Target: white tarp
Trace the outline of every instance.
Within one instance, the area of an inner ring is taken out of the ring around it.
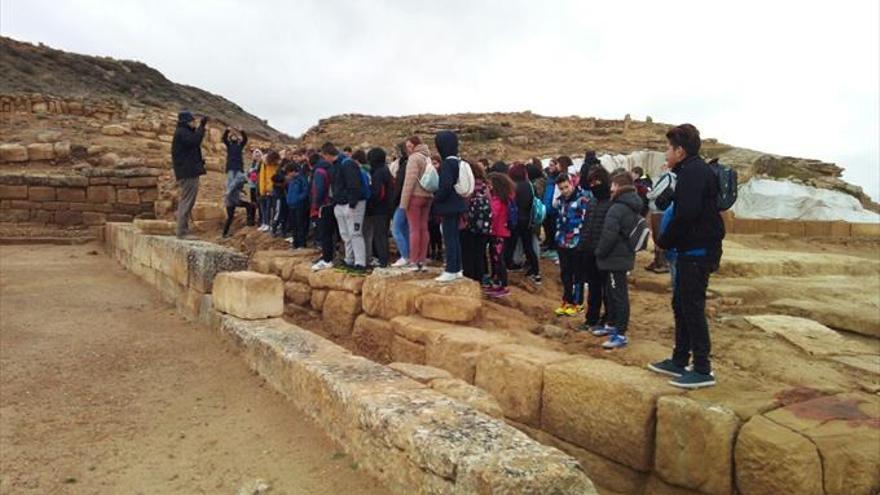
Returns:
[[[734,215],[740,218],[765,219],[813,220],[826,221],[844,221],[854,223],[880,223],[880,215],[863,208],[857,199],[847,194],[838,191],[816,188],[787,181],[754,178],[739,187],[737,201],[733,208]]]
[[[665,161],[665,154],[661,152],[649,151],[637,151],[627,155],[618,154],[616,155],[605,154],[598,156],[598,158],[603,167],[610,172],[618,168],[623,168],[630,171],[633,167],[640,167],[650,176],[654,178],[658,177],[662,174]],[[573,165],[569,170],[570,174],[579,174],[581,166],[583,162],[583,157],[572,157]],[[544,168],[548,165],[550,158],[546,158],[542,160]]]

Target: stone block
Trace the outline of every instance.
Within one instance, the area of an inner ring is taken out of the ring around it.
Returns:
[[[182,292],[182,296],[176,303],[177,311],[190,321],[198,321],[200,316],[202,299],[205,294],[192,289],[189,289]]]
[[[437,378],[429,382],[430,387],[452,398],[460,401],[487,415],[498,418],[503,417],[501,407],[492,395],[485,391],[460,379],[454,378]]]
[[[27,148],[18,144],[0,144],[0,161],[7,162],[24,162],[28,161],[28,155]]]
[[[72,188],[60,187],[56,189],[56,196],[58,201],[71,202],[82,202],[86,201],[86,189],[82,188]]]
[[[149,177],[139,177],[131,178],[127,180],[127,186],[130,188],[155,188],[157,185],[157,177],[147,176]]]
[[[116,202],[124,204],[140,204],[140,199],[138,191],[136,189],[120,188],[116,188]]]
[[[50,143],[30,143],[27,147],[28,160],[33,161],[54,160],[54,146]]]
[[[309,276],[311,273],[311,262],[300,262],[295,264],[287,265],[282,269],[282,279],[289,281],[294,281],[308,284]]]
[[[131,132],[129,128],[123,125],[119,124],[108,124],[101,127],[101,133],[108,136],[123,136],[128,134]]]
[[[505,416],[515,421],[540,427],[542,396],[544,384],[544,368],[549,364],[561,362],[573,358],[568,354],[517,344],[508,344],[494,347],[482,353],[477,362],[475,378],[475,384],[491,393],[500,403]]]
[[[381,363],[387,363],[391,361],[391,349],[394,336],[394,331],[390,322],[370,317],[365,314],[361,314],[356,318],[352,334],[352,338],[355,351],[359,354],[367,357],[374,361]]]
[[[656,401],[660,396],[680,393],[662,378],[644,369],[625,366],[610,361],[581,357],[564,362],[547,365],[544,371],[544,388],[542,398],[542,429],[563,439],[640,471],[650,471],[653,465]]]
[[[93,212],[87,211],[82,213],[83,224],[90,226],[94,226],[106,224],[107,216],[105,213],[97,212]]]
[[[396,334],[393,338],[391,346],[391,359],[395,361],[418,364],[425,364],[426,360],[426,356],[425,345],[413,342]]]
[[[252,256],[249,263],[249,268],[254,271],[267,274],[275,274],[272,265],[273,261],[277,258],[282,258],[287,259],[293,257],[293,252],[290,250],[267,250],[263,251],[257,251]]]
[[[226,216],[225,211],[220,205],[212,203],[203,203],[199,202],[194,205],[192,212],[192,219],[195,221],[224,220]]]
[[[186,250],[187,276],[187,283],[189,287],[204,293],[212,292],[213,282],[218,273],[245,270],[247,266],[247,257],[238,252],[209,243],[200,242],[198,243],[189,243]],[[282,290],[282,303],[283,301],[283,288]]]
[[[213,303],[216,310],[244,319],[256,319],[283,316],[284,307],[283,296],[283,285],[281,279],[275,276],[245,271],[223,272],[216,276],[213,286]]]
[[[509,343],[510,339],[502,335],[494,334],[480,329],[464,327],[453,327],[434,338],[429,340],[426,344],[426,364],[444,369],[452,373],[454,377],[460,378],[469,383],[473,383],[476,367],[476,362],[480,353],[493,346]]]
[[[322,311],[322,309],[328,293],[328,291],[324,290],[312,290],[312,294],[310,304],[312,308],[318,311]]]
[[[479,299],[483,297],[478,282],[467,279],[460,280],[452,283],[439,283],[429,279],[418,279],[425,275],[391,270],[376,271],[366,278],[363,287],[363,297],[364,311],[371,316],[389,320],[399,316],[416,314],[415,305],[416,299],[428,293],[457,296],[473,299]]]
[[[733,450],[736,433],[739,427],[739,420],[733,411],[718,405],[679,396],[660,397],[657,407],[657,424],[655,454],[655,471],[666,482],[710,495],[730,495],[733,491]]]
[[[28,200],[31,201],[42,202],[55,201],[56,197],[55,188],[51,187],[40,187],[28,187]]]
[[[284,284],[285,300],[302,306],[309,304],[311,297],[311,288],[306,284],[298,282],[288,282]]]
[[[438,294],[426,294],[415,299],[415,307],[422,316],[432,319],[449,322],[464,323],[472,321],[477,316],[482,305],[480,298],[476,298]]]
[[[880,237],[880,223],[851,223],[851,235],[854,237]]]
[[[312,288],[352,292],[359,295],[367,277],[355,276],[332,270],[321,270],[309,273],[309,284]]]
[[[822,466],[818,451],[815,445],[803,436],[762,416],[753,416],[741,429],[737,437],[735,449],[736,483],[741,494],[748,495],[775,495],[785,493],[809,494],[821,495],[825,493],[823,489]]]
[[[83,212],[75,211],[67,211],[61,210],[54,213],[55,223],[62,225],[80,225],[84,223]]]
[[[440,379],[453,379],[452,375],[447,371],[435,367],[423,365],[404,362],[394,362],[388,365],[391,368],[418,382],[427,384],[433,380]]]
[[[346,336],[351,334],[355,319],[362,311],[360,297],[352,293],[343,291],[333,290],[329,290],[325,300],[322,306],[322,317],[324,322],[324,326],[333,336]]]
[[[166,236],[175,234],[176,222],[161,220],[139,219],[135,219],[133,223],[144,235],[161,235]]]
[[[94,186],[90,185],[87,190],[87,201],[95,203],[112,203],[116,202],[116,192],[114,187],[110,185],[98,185]]]
[[[53,148],[56,159],[67,159],[71,154],[71,145],[69,141],[60,141],[53,144]]]
[[[24,185],[0,185],[0,199],[28,199],[28,186]]]

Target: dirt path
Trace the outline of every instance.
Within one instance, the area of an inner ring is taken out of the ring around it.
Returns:
[[[362,472],[313,423],[246,369],[245,363],[208,330],[185,322],[149,288],[102,253],[96,245],[78,246],[0,246],[0,493],[212,493],[237,493],[242,486],[264,479],[271,487],[268,494],[383,494],[387,491]]]

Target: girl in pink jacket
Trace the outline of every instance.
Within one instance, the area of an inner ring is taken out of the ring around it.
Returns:
[[[509,226],[509,203],[512,198],[514,184],[510,178],[505,174],[495,172],[488,175],[491,198],[490,202],[492,218],[489,247],[491,270],[492,285],[486,289],[486,294],[492,297],[501,297],[509,295],[507,270],[505,265],[503,253],[505,241],[511,234]]]

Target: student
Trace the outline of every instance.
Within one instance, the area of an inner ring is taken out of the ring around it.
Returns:
[[[544,240],[542,257],[550,258],[554,258],[555,252],[556,227],[557,223],[558,213],[553,206],[555,200],[560,196],[556,184],[556,180],[560,175],[560,171],[557,158],[552,158],[548,165],[546,173],[547,174],[546,185],[541,196],[543,202],[545,206],[547,213],[543,223],[544,235]]]
[[[491,286],[486,289],[486,294],[492,297],[501,297],[509,295],[507,270],[504,255],[504,251],[511,233],[509,226],[509,205],[513,198],[514,184],[506,173],[494,172],[487,175],[490,187],[490,202],[492,219],[490,237],[489,252],[490,264],[492,269]]]
[[[608,277],[607,272],[598,267],[595,254],[595,250],[602,232],[607,212],[611,204],[610,179],[608,172],[600,165],[581,167],[579,183],[590,191],[591,195],[590,204],[587,210],[579,248],[584,252],[583,265],[583,274],[586,280],[588,289],[585,322],[578,329],[582,331],[590,331],[596,336],[604,336],[608,334],[606,327],[608,306],[605,289],[605,283]]]
[[[581,239],[584,229],[584,221],[589,205],[589,196],[578,187],[574,186],[567,173],[559,173],[555,180],[555,185],[561,193],[553,205],[557,213],[557,225],[555,242],[559,259],[560,272],[563,289],[563,301],[561,305],[555,312],[558,316],[576,316],[583,301],[577,299],[576,289],[578,285],[583,286],[583,252],[581,246]]]
[[[463,277],[462,257],[459,227],[459,223],[462,215],[468,209],[464,200],[454,188],[458,180],[462,164],[459,155],[459,144],[457,135],[451,131],[439,131],[435,137],[435,145],[442,159],[439,169],[439,189],[434,193],[433,211],[442,218],[442,239],[445,246],[445,271],[434,279],[439,282],[450,282]]]
[[[256,207],[259,214],[257,221],[260,226],[263,222],[261,209],[257,207],[258,205],[258,192],[259,170],[262,163],[263,155],[262,151],[258,149],[255,149],[252,154],[252,161],[247,173],[248,194],[250,199],[250,203]]]
[[[434,261],[443,262],[443,250],[444,244],[441,232],[441,226],[442,218],[438,215],[432,212],[428,218],[428,232],[429,236],[428,245],[428,258]],[[441,161],[439,154],[431,154],[431,162],[434,167],[439,170]]]
[[[492,217],[491,212],[491,201],[487,184],[487,179],[485,170],[480,162],[470,163],[471,170],[474,177],[474,192],[466,199],[467,205],[466,221],[461,231],[462,256],[464,276],[473,280],[481,282],[484,287],[488,285],[486,256],[491,232]]]
[[[306,247],[309,201],[309,184],[307,176],[302,166],[297,163],[293,163],[290,168],[290,179],[287,187],[286,198],[286,202],[288,209],[288,227],[292,235],[292,239],[291,246],[293,249]]]
[[[406,149],[405,143],[401,142],[397,146],[398,157],[390,168],[394,181],[393,213],[391,230],[400,258],[391,265],[394,267],[409,267],[410,263],[409,259],[410,255],[409,244],[409,228],[406,215],[406,211],[401,205],[401,194],[405,179],[408,162],[408,155]]]
[[[178,120],[172,141],[171,154],[174,174],[179,193],[178,201],[176,237],[180,238],[189,237],[189,219],[198,194],[200,176],[206,174],[205,164],[201,151],[201,144],[203,140],[208,117],[204,115],[197,125],[192,113],[188,111],[181,111],[178,116]]]
[[[711,347],[708,325],[705,315],[705,300],[710,274],[717,270],[722,253],[722,241],[725,236],[724,225],[717,207],[719,188],[715,175],[699,155],[701,144],[699,131],[692,124],[681,124],[666,133],[668,143],[666,154],[667,165],[677,178],[673,201],[674,208],[670,221],[658,240],[658,244],[662,249],[675,250],[676,256],[672,303],[675,319],[675,345],[672,358],[648,365],[650,370],[675,377],[669,384],[688,389],[712,386],[716,381],[711,369],[710,355]],[[693,356],[693,371],[686,369]]]
[[[292,179],[293,175],[290,168],[293,162],[288,159],[283,159],[281,165],[272,177],[272,201],[274,214],[271,226],[271,234],[275,237],[286,237],[288,233],[287,216],[288,218],[288,209],[286,199],[286,188],[288,180]],[[290,238],[288,242],[293,241]]]
[[[270,224],[273,220],[274,216],[272,196],[274,190],[272,178],[276,173],[280,165],[281,157],[277,151],[271,150],[265,157],[265,159],[259,170],[258,183],[258,191],[262,220],[263,222],[259,230],[265,232],[271,229]]]
[[[243,173],[239,173],[234,176],[225,197],[225,202],[227,217],[224,225],[222,234],[223,238],[229,238],[229,230],[232,224],[236,207],[243,207],[246,209],[247,221],[247,225],[253,225],[255,213],[255,205],[242,199],[241,196],[244,186],[247,181],[246,177]]]
[[[505,258],[510,267],[513,263],[513,257],[517,242],[521,243],[527,260],[528,266],[526,277],[536,284],[541,284],[541,278],[537,255],[534,250],[533,235],[531,221],[534,195],[532,186],[528,179],[526,167],[518,162],[509,168],[508,174],[515,183],[515,200],[518,212],[516,224],[508,240]]]
[[[629,248],[628,237],[638,221],[643,204],[637,193],[631,176],[627,173],[620,173],[611,178],[611,202],[595,252],[598,267],[608,272],[605,287],[609,304],[608,325],[605,329],[610,338],[601,346],[606,349],[616,349],[628,344],[627,332],[630,314],[627,279],[627,272],[634,268],[635,252]]]
[[[369,165],[371,180],[370,186],[371,190],[370,198],[367,203],[364,233],[366,253],[366,258],[369,262],[375,253],[379,267],[387,267],[389,262],[389,215],[392,209],[393,193],[393,179],[386,161],[386,152],[381,148],[377,147],[371,149],[366,156]]]
[[[366,253],[363,234],[363,224],[366,206],[366,198],[363,193],[364,184],[359,166],[357,162],[339,151],[330,141],[322,146],[321,152],[323,159],[333,164],[330,170],[331,182],[331,193],[334,205],[334,211],[340,236],[343,240],[345,253],[342,269],[347,272],[356,275],[364,275],[366,270]]]
[[[631,171],[631,176],[638,195],[643,200],[643,208],[641,211],[641,216],[647,216],[649,209],[649,204],[648,195],[652,189],[653,185],[651,178],[646,175],[642,167],[633,167]]]
[[[312,270],[316,271],[333,267],[334,249],[334,240],[337,230],[331,187],[331,172],[332,164],[324,159],[321,155],[316,153],[310,156],[310,162],[315,162],[310,190],[310,217],[316,220],[317,228],[316,238],[321,249],[321,257],[312,266]]]
[[[233,176],[243,172],[243,159],[242,155],[248,140],[245,130],[237,129],[237,133],[230,133],[231,129],[226,127],[222,136],[221,140],[226,147],[227,155],[225,169],[229,180]]]
[[[400,206],[405,209],[410,236],[409,248],[410,252],[409,262],[413,264],[416,271],[424,271],[424,265],[427,258],[429,237],[428,232],[428,218],[430,214],[433,194],[422,187],[420,179],[428,166],[432,166],[428,146],[422,143],[418,136],[412,136],[407,139],[405,144],[408,157],[404,181],[401,192]]]

